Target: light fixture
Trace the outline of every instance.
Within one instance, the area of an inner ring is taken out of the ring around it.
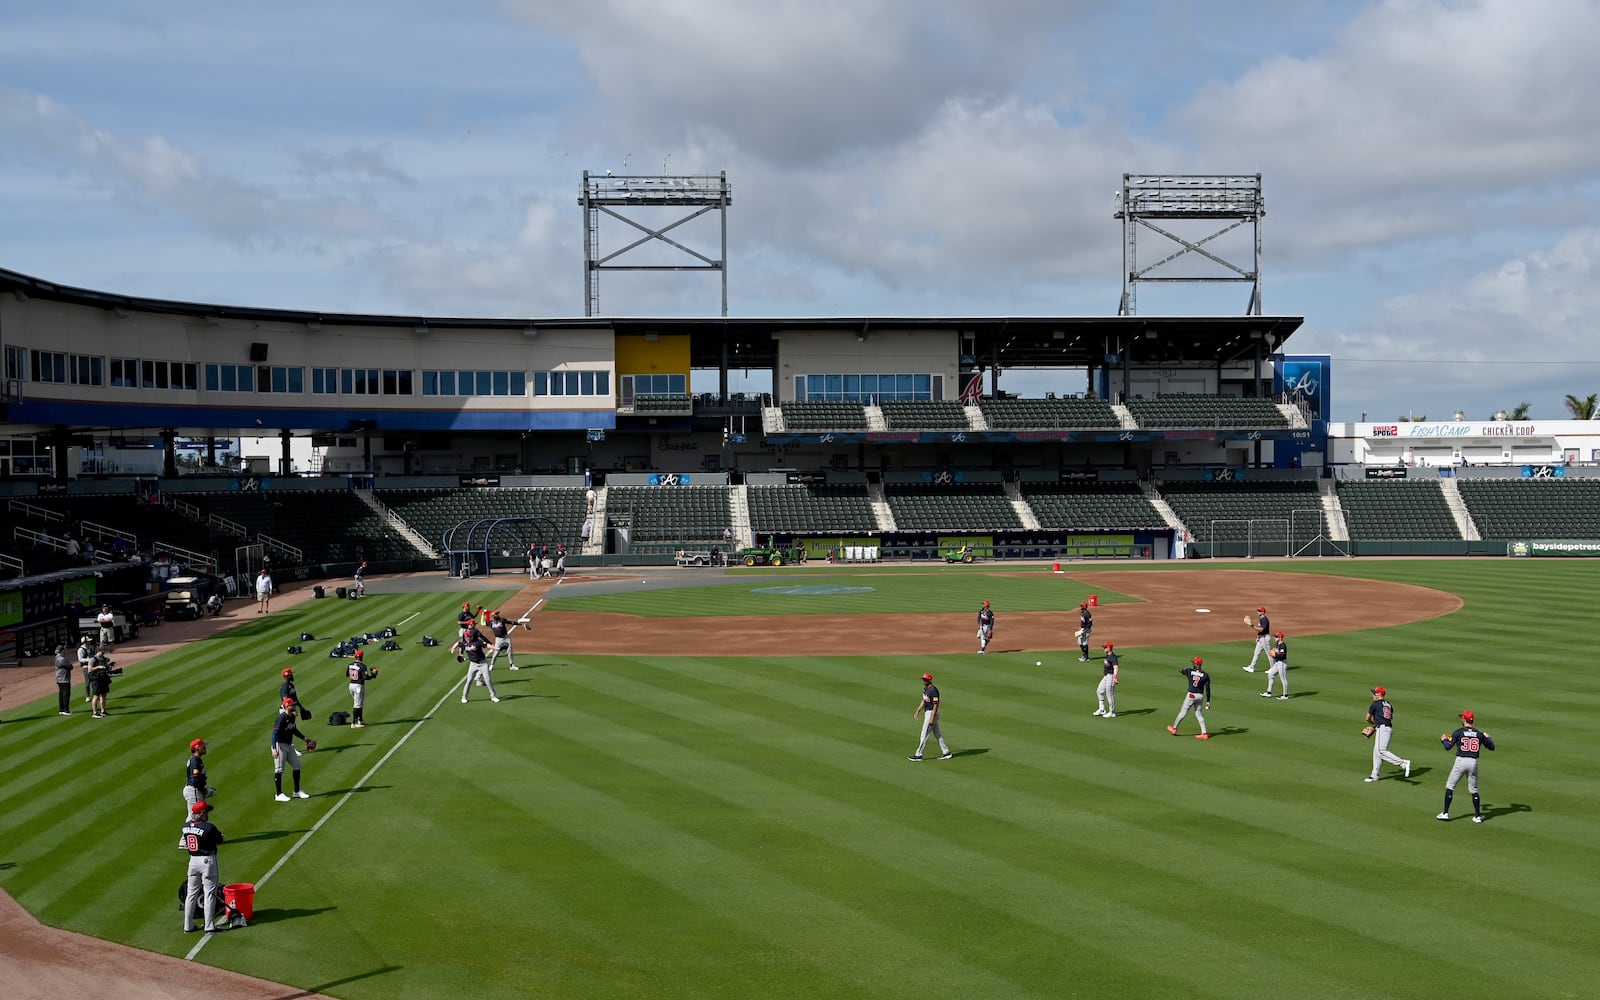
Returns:
[[[658,333],[652,331],[644,334],[644,339],[648,342],[654,342],[658,341],[659,337]]]
[[[205,325],[214,327],[220,325],[221,321],[220,318],[214,315],[208,315],[204,317]]]
[[[113,310],[114,314],[120,319],[127,319],[131,314],[128,309],[122,306],[116,306]]]
[[[26,302],[29,298],[25,291],[21,289],[16,289],[12,292],[17,302]]]
[[[537,327],[528,326],[521,331],[525,337],[532,338],[537,336],[539,332]]]
[[[413,332],[419,335],[424,336],[428,335],[430,331],[428,326],[425,323],[416,325]]]
[[[320,319],[313,319],[311,320],[307,320],[305,324],[308,331],[313,332],[320,332],[322,329],[322,324]]]

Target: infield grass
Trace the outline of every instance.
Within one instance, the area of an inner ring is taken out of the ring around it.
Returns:
[[[253,882],[300,845],[259,892],[254,926],[209,942],[198,960],[346,998],[651,997],[1436,997],[1466,989],[1479,996],[1579,997],[1597,994],[1592,939],[1600,893],[1595,760],[1584,738],[1600,702],[1588,652],[1594,567],[1580,560],[1253,563],[1251,568],[1385,579],[1448,590],[1465,599],[1461,612],[1425,623],[1297,640],[1289,703],[1257,698],[1263,676],[1218,669],[1209,743],[1166,734],[1182,693],[1175,663],[1196,653],[1232,664],[1247,644],[1127,649],[1115,721],[1091,717],[1099,663],[1038,669],[1030,652],[932,657],[551,657],[537,654],[537,632],[519,634],[521,671],[494,670],[503,703],[459,703],[460,668],[442,651],[413,645],[426,630],[444,637],[460,600],[492,605],[503,593],[391,596],[303,605],[132,669],[112,690],[112,719],[58,718],[52,700],[7,708],[0,734],[0,883],[45,922],[179,956],[196,941],[178,933],[180,775],[190,738],[208,738],[225,880]],[[338,637],[412,616],[399,653],[375,653],[366,730],[330,729],[321,720],[348,705],[341,668],[319,640],[300,658],[283,654],[302,629]],[[279,669],[294,665],[322,748],[306,760],[307,801],[273,803],[267,744]],[[1473,825],[1464,786],[1449,824],[1435,821],[1451,759],[1436,740],[1470,706],[1501,748],[1483,760],[1485,824]],[[1394,751],[1415,761],[1412,777],[1365,784],[1371,748],[1358,734],[1373,683],[1384,683],[1397,710]],[[971,566],[954,597],[937,574],[881,573],[870,582],[903,610],[971,611]],[[910,763],[921,670],[938,676],[954,760]],[[1006,609],[1026,609],[1026,577],[987,579]],[[853,594],[833,599],[833,614],[884,610]],[[695,591],[671,591],[683,614],[707,614]]]

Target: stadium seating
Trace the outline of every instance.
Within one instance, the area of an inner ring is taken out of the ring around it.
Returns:
[[[886,424],[892,430],[969,430],[970,426],[963,405],[955,402],[907,401],[884,401],[880,408]]]
[[[904,531],[969,531],[976,532],[1021,529],[1021,521],[999,483],[977,484],[885,484],[886,497],[898,528]]]
[[[1461,539],[1461,535],[1446,501],[1438,480],[1395,480],[1391,481],[1339,481],[1337,491],[1351,539],[1359,541],[1370,540]]]
[[[868,427],[864,409],[859,403],[847,402],[782,402],[781,409],[786,429],[790,431],[866,431]]]
[[[1026,483],[1022,485],[1023,495],[1043,529],[1143,529],[1166,530],[1167,526],[1161,515],[1140,489],[1138,482],[1120,482],[1048,483]]]
[[[1120,427],[1119,421],[1109,402],[1098,399],[1069,398],[1065,399],[987,399],[981,402],[980,407],[988,426],[997,430],[1022,429],[1115,429]]]
[[[1158,487],[1162,497],[1185,524],[1194,543],[1211,543],[1213,528],[1217,528],[1217,543],[1257,543],[1247,552],[1242,549],[1236,553],[1252,555],[1289,554],[1291,529],[1295,546],[1311,541],[1326,530],[1316,482],[1300,480],[1232,480],[1228,481],[1168,481]],[[1214,554],[1230,554],[1231,550],[1218,549]]]
[[[1561,539],[1600,539],[1600,479],[1520,479],[1457,479],[1458,489],[1482,538],[1498,540]]]
[[[608,488],[606,505],[607,517],[614,518],[623,514],[631,515],[631,540],[635,543],[663,542],[695,547],[719,546],[723,544],[723,531],[732,525],[729,487],[724,486],[617,486]]]
[[[747,492],[751,526],[756,535],[775,532],[836,532],[846,534],[875,534],[878,526],[864,485],[815,485],[749,486]]]
[[[587,515],[584,489],[580,487],[515,488],[503,487],[450,490],[377,490],[374,496],[437,548],[442,546],[445,532],[455,524],[487,518],[540,518],[547,522],[542,532],[530,531],[517,534],[525,542],[541,537],[575,547],[581,536],[581,526]]]
[[[691,413],[693,408],[693,398],[687,394],[634,395],[632,405],[634,414],[667,414],[678,415]]]
[[[414,549],[355,495],[342,488],[315,491],[243,492],[188,494],[183,497],[208,512],[246,526],[251,540],[262,533],[301,550],[306,563],[353,562],[360,558],[375,561],[407,560],[418,557]],[[242,544],[241,540],[233,539],[224,544]]]
[[[1254,428],[1283,428],[1289,426],[1288,420],[1270,399],[1196,394],[1173,394],[1146,398],[1136,397],[1125,402],[1127,407],[1141,428],[1204,428],[1227,427]]]

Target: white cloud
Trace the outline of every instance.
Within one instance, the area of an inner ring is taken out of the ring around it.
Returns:
[[[219,238],[241,244],[280,242],[300,243],[315,237],[356,238],[403,232],[404,226],[397,220],[350,197],[290,198],[213,170],[200,157],[156,134],[127,139],[88,123],[49,96],[0,88],[0,134],[13,157],[29,159],[69,174],[141,210],[179,216]]]

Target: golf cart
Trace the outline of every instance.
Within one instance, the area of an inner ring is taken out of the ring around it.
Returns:
[[[970,546],[964,544],[958,548],[946,550],[943,555],[945,563],[963,563],[970,564],[975,562],[978,557]]]

